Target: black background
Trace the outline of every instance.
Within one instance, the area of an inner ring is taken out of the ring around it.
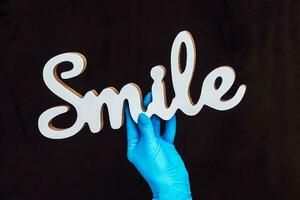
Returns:
[[[107,112],[104,114],[105,128],[97,134],[92,134],[87,127],[71,138],[63,140],[50,140],[40,134],[37,125],[38,116],[48,108],[66,103],[50,92],[42,80],[42,70],[45,63],[51,58],[61,53],[77,51],[86,56],[88,63],[86,71],[78,77],[65,81],[80,94],[85,94],[88,90],[95,89],[99,92],[105,87],[113,86],[119,90],[128,82],[135,82],[140,86],[144,95],[151,89],[150,69],[154,66],[162,63],[167,69],[166,81],[169,103],[174,94],[171,83],[170,72],[170,49],[175,36],[182,30],[189,30],[194,38],[197,50],[197,61],[195,74],[191,87],[191,93],[194,101],[198,100],[204,77],[213,69],[222,65],[233,66],[237,75],[235,83],[227,96],[232,96],[240,84],[247,84],[247,90],[243,100],[233,109],[223,112],[206,107],[196,116],[189,117],[179,112],[177,135],[175,143],[185,162],[190,175],[191,188],[194,199],[217,200],[241,200],[252,199],[292,200],[300,199],[300,166],[299,95],[300,33],[300,0],[211,0],[207,1],[175,0],[171,1],[135,0],[125,1],[43,0],[1,0],[0,15],[0,44],[1,52],[0,67],[1,117],[0,198],[5,200],[12,199],[42,199],[46,200],[73,199],[151,199],[151,192],[144,180],[126,159],[126,134],[124,126],[118,130],[112,130],[109,125]],[[67,127],[73,123],[76,118],[73,111],[54,120],[57,126]],[[67,65],[59,67],[62,71],[71,66]]]

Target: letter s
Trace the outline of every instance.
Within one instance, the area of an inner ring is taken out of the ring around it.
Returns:
[[[77,76],[83,72],[86,66],[86,61],[85,57],[81,54],[77,53],[64,53],[54,57],[47,62],[43,70],[43,78],[45,83],[50,90],[59,97],[73,105],[76,109],[77,104],[79,106],[82,96],[66,84],[58,77],[57,72],[57,65],[65,61],[73,63],[73,68],[71,70],[63,72],[60,76],[64,79],[72,78]],[[41,133],[46,137],[52,139],[62,139],[70,137],[74,135],[82,129],[84,122],[79,118],[77,112],[77,119],[75,123],[71,127],[64,129],[57,128],[52,125],[52,120],[57,116],[67,112],[70,106],[62,105],[60,106],[53,107],[43,112],[40,116],[38,120],[38,127]]]

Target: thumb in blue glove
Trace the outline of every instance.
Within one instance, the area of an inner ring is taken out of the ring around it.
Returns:
[[[138,124],[133,121],[129,112],[128,106],[126,106],[125,111],[126,117],[127,139],[127,155],[128,159],[137,169],[147,182],[153,193],[153,199],[166,200],[179,200],[192,199],[190,190],[189,177],[188,173],[185,167],[184,163],[173,144],[176,133],[176,119],[175,114],[170,120],[166,122],[165,132],[161,136],[160,129],[160,119],[155,115],[149,118],[143,113],[139,115]],[[152,94],[150,93],[145,97],[144,104],[145,108],[152,100]]]

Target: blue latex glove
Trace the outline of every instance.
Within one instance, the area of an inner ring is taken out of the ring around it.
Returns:
[[[176,119],[175,114],[170,120],[166,122],[165,132],[161,136],[160,129],[160,119],[154,115],[150,119],[143,113],[139,115],[138,124],[133,121],[129,112],[128,106],[126,106],[125,111],[126,116],[127,138],[128,145],[127,154],[128,160],[133,164],[148,183],[153,193],[153,199],[166,200],[181,200],[192,199],[190,190],[189,177],[188,173],[185,167],[184,163],[173,144],[176,132]],[[152,96],[150,92],[145,98],[144,103],[145,108],[152,100]]]

